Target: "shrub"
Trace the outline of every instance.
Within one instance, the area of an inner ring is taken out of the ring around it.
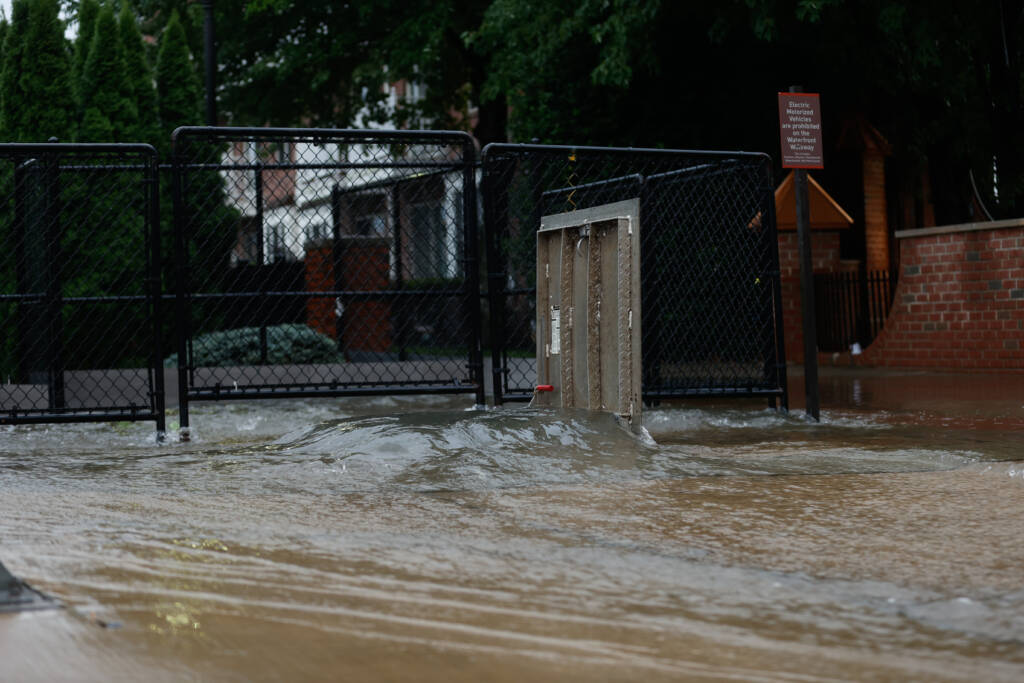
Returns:
[[[286,324],[267,327],[267,364],[334,363],[343,361],[334,341],[303,324]],[[193,365],[198,366],[231,366],[260,364],[259,327],[246,327],[203,334],[193,340]],[[176,352],[164,360],[165,368],[178,366],[178,356]]]

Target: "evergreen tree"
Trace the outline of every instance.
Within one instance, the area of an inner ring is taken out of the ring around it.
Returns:
[[[79,104],[79,118],[82,113],[81,108],[84,97],[83,86],[83,76],[91,42],[94,34],[96,19],[100,10],[99,0],[81,0],[77,15],[78,31],[75,41],[73,63],[73,75],[76,97]]]
[[[5,53],[5,48],[8,32],[9,24],[5,15],[0,20],[0,76],[1,78],[6,64],[4,57]],[[0,142],[5,141],[6,136],[4,135],[3,124],[3,93],[0,91]]]
[[[153,72],[146,57],[142,36],[137,23],[135,15],[125,3],[118,18],[121,41],[124,49],[126,82],[130,86],[137,113],[137,124],[132,136],[135,141],[156,144],[159,132],[156,92]]]
[[[83,96],[83,114],[79,139],[89,142],[131,142],[138,125],[138,112],[127,81],[124,56],[117,19],[111,6],[106,4],[101,7],[97,17],[82,80]]]
[[[172,133],[177,127],[202,124],[202,93],[195,63],[191,56],[185,30],[176,11],[172,13],[160,39],[156,70],[160,121],[159,148],[164,159],[170,159]],[[189,170],[187,180],[188,188],[183,197],[191,258],[201,254],[203,265],[223,277],[228,271],[228,259],[237,235],[239,215],[236,210],[225,205],[224,178],[216,170]],[[180,152],[189,162],[214,163],[219,161],[226,150],[222,145],[209,141],[192,139]],[[201,329],[219,329],[224,323],[223,307],[209,306],[204,303],[194,310],[195,319],[203,322]],[[172,259],[164,258],[164,277],[166,283],[173,283],[176,276],[171,270]],[[165,238],[163,254],[173,254],[174,245]],[[173,230],[165,229],[164,236],[173,235]],[[164,202],[170,206],[170,198],[165,195]]]
[[[5,141],[18,141],[21,128],[21,118],[23,95],[21,80],[23,56],[25,51],[25,38],[28,26],[29,0],[13,0],[11,18],[7,31],[3,48],[3,61],[0,70],[0,130]]]
[[[4,44],[7,36],[9,25],[5,15],[0,18],[0,70],[2,70],[4,48]]]
[[[175,128],[185,125],[197,125],[201,123],[200,101],[201,97],[200,83],[195,69],[195,65],[189,50],[185,33],[176,11],[174,10],[161,37],[156,70],[157,74],[158,103],[160,126],[160,139],[162,150],[169,151],[171,134]]]
[[[28,29],[25,36],[26,56],[23,60],[21,78],[22,100],[15,105],[20,111],[20,129],[16,132],[20,141],[44,141],[53,136],[68,141],[73,137],[74,115],[75,107],[71,89],[70,65],[67,42],[64,37],[64,28],[59,16],[60,7],[59,0],[29,0]]]

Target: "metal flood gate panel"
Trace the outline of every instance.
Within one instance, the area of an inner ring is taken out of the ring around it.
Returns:
[[[642,424],[641,375],[640,225],[639,201],[629,200],[573,212],[543,217],[537,237],[537,304],[536,331],[538,368],[536,405],[614,412],[637,430]]]
[[[544,215],[570,213],[629,199],[638,198],[643,225],[641,241],[642,357],[642,395],[647,402],[664,398],[750,396],[787,400],[777,243],[770,157],[764,154],[531,145],[491,144],[482,153],[484,213],[488,255],[488,295],[495,401],[530,399],[533,394],[535,374],[535,242]]]
[[[160,363],[164,337],[160,300],[157,166],[155,150],[150,145],[132,144],[0,144],[0,424],[55,422],[154,420],[159,434],[164,431],[163,376]]]
[[[187,427],[189,400],[415,393],[475,393],[478,404],[484,402],[480,337],[479,270],[476,219],[475,148],[468,134],[456,132],[246,128],[181,128],[174,133],[173,176],[179,340],[175,355],[167,363],[178,367],[182,427]]]

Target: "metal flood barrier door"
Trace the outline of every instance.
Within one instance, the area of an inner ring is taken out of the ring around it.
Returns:
[[[537,350],[538,384],[535,404],[541,405],[609,411],[626,420],[634,430],[641,426],[641,321],[639,200],[633,199],[574,212],[543,217],[537,236]]]

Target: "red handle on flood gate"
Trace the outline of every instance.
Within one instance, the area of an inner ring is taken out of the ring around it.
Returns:
[[[541,392],[552,392],[555,388],[551,385],[536,385],[536,391]]]

